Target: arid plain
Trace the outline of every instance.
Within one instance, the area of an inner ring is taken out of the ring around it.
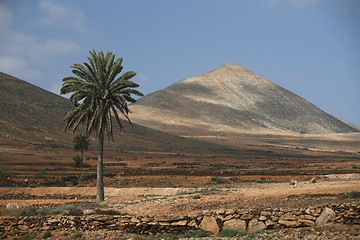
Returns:
[[[358,127],[332,117],[305,100],[235,64],[228,64],[200,76],[180,81],[168,88],[144,97],[131,107],[134,127],[126,125],[124,134],[117,129],[114,142],[106,142],[105,156],[105,202],[97,208],[115,211],[119,214],[145,215],[188,214],[200,215],[207,211],[212,211],[269,208],[305,208],[332,204],[353,203],[359,205],[360,179],[360,135]],[[0,211],[3,216],[14,215],[14,209],[7,207],[11,204],[22,207],[31,206],[36,208],[53,207],[69,204],[94,203],[96,171],[96,139],[92,139],[90,150],[85,152],[85,167],[75,168],[72,157],[80,154],[71,149],[74,134],[63,131],[63,118],[71,106],[68,100],[2,73],[0,93],[2,103],[0,125],[0,164],[1,176]],[[345,228],[351,239],[356,239],[359,229],[357,225],[350,225]],[[344,228],[335,226],[334,240],[343,234]],[[120,231],[110,236],[106,235],[108,239],[124,236],[131,236]],[[96,231],[84,234],[83,239],[95,238]],[[60,233],[54,233],[53,239],[58,239]],[[61,235],[62,240],[72,238]]]

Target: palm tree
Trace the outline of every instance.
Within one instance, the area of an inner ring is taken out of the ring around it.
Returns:
[[[86,134],[78,134],[80,135],[76,135],[73,140],[73,147],[75,151],[81,151],[81,166],[83,162],[83,153],[86,149],[87,151],[90,144],[90,141]]]
[[[118,75],[122,70],[122,57],[115,60],[115,56],[112,52],[108,52],[105,57],[101,50],[97,53],[93,50],[88,58],[89,63],[75,64],[70,68],[73,68],[72,73],[77,76],[72,76],[64,78],[61,90],[61,94],[66,94],[71,93],[70,99],[74,104],[74,108],[69,112],[65,118],[65,130],[72,129],[74,132],[82,122],[85,126],[86,133],[89,137],[91,133],[95,133],[98,143],[97,179],[96,190],[96,196],[97,202],[104,201],[103,168],[103,157],[104,141],[105,135],[113,142],[113,130],[112,113],[122,130],[123,126],[120,120],[119,113],[123,115],[131,124],[128,114],[130,113],[128,106],[128,102],[133,103],[137,101],[131,95],[144,96],[141,92],[135,90],[139,85],[129,80],[137,74],[131,71],[125,73],[119,76]]]

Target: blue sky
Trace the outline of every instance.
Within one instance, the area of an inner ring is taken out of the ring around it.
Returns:
[[[137,72],[136,80],[141,86],[140,90],[146,94],[162,89],[182,79],[198,75],[230,62],[241,65],[312,102],[323,110],[335,116],[360,125],[360,1],[356,0],[183,0],[106,0],[102,1],[88,0],[0,0],[0,71],[10,74],[58,94],[64,76],[72,75],[70,67],[73,63],[86,61],[88,51],[93,49],[113,52],[119,57],[124,57],[124,70]]]

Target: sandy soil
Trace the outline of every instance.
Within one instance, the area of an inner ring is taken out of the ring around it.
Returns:
[[[251,208],[258,207],[307,207],[320,204],[339,202],[344,200],[339,199],[339,194],[346,193],[353,191],[360,191],[360,174],[347,174],[343,175],[334,175],[324,176],[315,183],[311,183],[307,181],[301,181],[294,185],[290,185],[289,182],[279,183],[243,183],[230,185],[218,185],[213,187],[191,188],[105,188],[106,201],[103,204],[120,212],[124,213],[140,215],[155,215],[179,213],[188,214],[196,214],[206,210]],[[76,195],[71,199],[23,199],[6,199],[0,200],[0,205],[5,206],[10,203],[19,205],[48,204],[63,204],[67,202],[94,202],[94,199],[84,199],[80,196],[95,196],[95,187],[48,187],[26,188],[16,188],[2,187],[0,195],[12,194],[15,196],[19,194],[27,194],[39,196],[62,194],[67,195]]]

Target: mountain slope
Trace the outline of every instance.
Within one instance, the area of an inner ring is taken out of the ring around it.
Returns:
[[[229,63],[199,76],[188,78],[180,81],[163,90],[147,95],[131,106],[132,115],[135,122],[148,127],[181,135],[202,135],[211,132],[222,133],[250,132],[254,133],[261,132],[291,132],[313,134],[358,132],[358,130],[324,112],[311,103],[291,92],[275,84],[236,64]]]
[[[2,104],[0,110],[0,144],[10,146],[25,145],[42,147],[61,148],[72,148],[72,141],[74,134],[70,132],[64,132],[64,119],[67,113],[72,107],[69,100],[9,75],[0,72],[0,100]],[[117,151],[176,151],[181,152],[185,149],[190,150],[192,149],[198,152],[205,151],[211,151],[205,143],[168,134],[134,124],[133,128],[124,121],[125,133],[121,133],[118,127],[114,124],[115,128],[114,133],[114,142],[106,142],[104,147]],[[93,144],[95,149],[96,144]]]

